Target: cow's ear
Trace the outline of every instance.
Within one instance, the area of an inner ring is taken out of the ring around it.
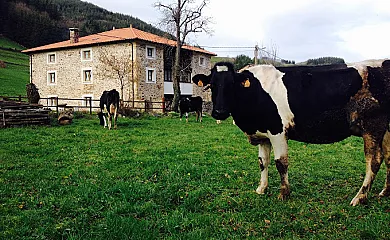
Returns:
[[[199,74],[195,75],[192,79],[193,82],[200,87],[207,86],[210,82],[210,76],[207,76],[203,74]]]
[[[235,78],[235,82],[237,82],[245,88],[249,88],[251,85],[251,81],[250,81],[253,76],[249,71],[245,71],[241,73],[237,73]]]

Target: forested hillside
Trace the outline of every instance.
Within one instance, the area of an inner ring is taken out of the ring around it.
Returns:
[[[120,28],[127,27],[131,24],[138,29],[163,36],[168,34],[134,17],[126,15],[111,12],[89,3],[78,0],[0,0],[0,33],[28,48],[65,40],[69,38],[68,32],[68,28],[72,27],[76,27],[80,29],[80,35],[83,36],[112,29],[113,27]]]

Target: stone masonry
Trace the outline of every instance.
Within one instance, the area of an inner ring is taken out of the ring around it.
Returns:
[[[129,80],[125,81],[123,97],[121,91],[121,85],[118,77],[113,70],[106,66],[100,60],[101,55],[108,53],[127,60],[131,59],[133,53],[134,64],[133,68],[135,83],[135,100],[149,100],[160,102],[164,96],[164,66],[163,45],[155,44],[139,41],[132,44],[128,42],[84,47],[80,48],[69,48],[60,50],[34,53],[30,55],[31,67],[31,82],[36,85],[42,98],[53,97],[81,99],[80,100],[69,102],[68,105],[86,105],[82,98],[91,97],[95,100],[99,100],[102,93],[105,90],[117,89],[123,99],[128,101],[132,96],[132,85]],[[211,66],[209,55],[194,52],[192,64],[192,76],[199,73],[209,74]],[[200,87],[193,85],[193,96],[201,96],[206,101],[211,101],[210,93],[202,91]],[[90,84],[83,82],[83,70],[91,70],[92,76]],[[147,68],[155,70],[155,82],[147,82]],[[146,47],[155,47],[155,59],[149,59],[146,56]],[[82,60],[82,54],[83,50],[91,50],[91,60]],[[55,84],[50,84],[48,78],[49,72],[54,72],[56,76],[56,80]],[[55,54],[55,63],[48,63],[48,54]],[[200,57],[204,58],[205,64],[201,67],[199,62]],[[95,101],[92,106],[99,106],[98,101]],[[46,100],[41,100],[41,104],[46,105]],[[131,73],[128,74],[127,79],[131,79]]]

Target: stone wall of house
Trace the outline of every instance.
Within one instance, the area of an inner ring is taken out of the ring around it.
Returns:
[[[131,59],[131,46],[128,42],[114,45],[95,46],[84,48],[67,49],[40,53],[34,53],[31,58],[32,70],[31,80],[37,87],[42,98],[57,96],[60,98],[75,98],[79,99],[89,96],[94,99],[98,100],[104,90],[117,89],[120,93],[122,98],[127,99],[130,93],[129,88],[130,83],[125,85],[122,97],[121,89],[121,85],[115,72],[109,68],[105,68],[100,60],[100,56],[106,52],[113,55],[126,57]],[[92,81],[89,83],[84,83],[82,77],[84,69],[92,69]],[[82,51],[86,49],[91,49],[91,60],[81,60]],[[56,72],[56,84],[49,84],[48,79],[48,73],[52,71]],[[48,54],[56,54],[56,63],[48,63]],[[82,105],[86,103],[81,100],[68,102],[68,105]],[[97,101],[92,104],[97,107],[99,104]],[[46,104],[46,99],[40,103]]]
[[[199,53],[195,53],[193,54],[192,67],[193,71],[192,72],[192,76],[194,76],[197,74],[203,74],[208,75],[210,74],[211,64],[211,57],[208,55],[203,54]],[[209,90],[205,91],[207,92],[203,92],[203,87],[198,87],[197,85],[193,84],[193,96],[200,96],[202,97],[204,102],[210,102],[211,100],[211,91]],[[205,61],[203,65],[200,64],[200,57],[203,57]]]
[[[139,42],[136,47],[138,72],[137,76],[139,81],[138,82],[138,93],[137,98],[143,100],[161,101],[164,95],[164,62],[163,47],[160,45],[149,43],[143,42]],[[147,69],[152,69],[155,73],[155,81],[151,82],[147,82]],[[148,47],[155,48],[155,54],[154,58],[147,58],[146,48]]]
[[[99,100],[101,95],[104,90],[110,90],[115,88],[120,94],[122,99],[129,102],[133,97],[132,74],[125,76],[123,93],[122,94],[119,78],[115,71],[102,62],[102,55],[111,55],[117,58],[130,63],[133,55],[134,64],[132,69],[134,74],[134,79],[135,101],[152,101],[157,103],[151,105],[155,108],[161,107],[161,101],[164,96],[164,49],[162,45],[139,41],[135,43],[119,43],[82,48],[66,49],[32,54],[31,60],[32,68],[32,75],[31,80],[37,87],[42,98],[55,97],[64,98],[81,99],[74,101],[68,101],[67,104],[73,106],[84,106],[86,101],[80,100],[86,97],[91,97],[95,100]],[[199,73],[209,74],[211,66],[210,60],[210,56],[194,52],[192,66],[193,71],[192,76]],[[206,101],[211,101],[211,97],[210,92],[203,92],[201,87],[193,85],[193,96],[201,96]],[[92,72],[92,79],[91,83],[84,83],[82,78],[84,69],[90,69]],[[90,49],[92,54],[91,60],[82,60],[82,51],[86,49]],[[151,82],[147,81],[147,69],[151,69],[155,71],[155,81]],[[48,79],[48,72],[54,71],[57,79],[55,84],[49,84]],[[155,48],[155,58],[150,58],[147,57],[147,47]],[[56,63],[48,63],[48,54],[56,54]],[[202,67],[199,63],[199,57],[204,57],[205,63]],[[144,102],[136,103],[136,107],[144,107]],[[99,101],[94,101],[92,106],[96,107],[99,105]],[[41,100],[40,103],[46,105],[47,100]],[[58,103],[65,103],[63,100]]]

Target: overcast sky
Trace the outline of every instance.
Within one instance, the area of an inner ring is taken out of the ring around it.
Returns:
[[[308,59],[328,56],[344,58],[346,62],[354,62],[369,59],[390,58],[390,0],[242,0],[238,1],[218,0],[211,0],[204,14],[211,17],[213,22],[210,26],[213,30],[213,35],[200,34],[194,35],[188,40],[201,46],[218,47],[253,47],[257,44],[268,49],[277,49],[277,55],[281,58],[298,62],[304,61]],[[153,25],[157,24],[161,18],[161,13],[152,5],[158,0],[87,0],[87,1],[111,11],[133,16]],[[244,54],[253,57],[253,49],[237,49],[209,48],[205,48],[221,56],[228,56],[232,57],[240,54]],[[177,0],[160,0],[164,3],[171,3]]]

